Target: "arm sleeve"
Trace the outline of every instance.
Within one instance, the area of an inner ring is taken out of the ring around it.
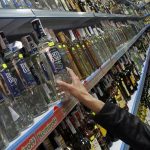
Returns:
[[[114,104],[110,103],[106,103],[102,110],[95,116],[94,120],[101,125],[106,129],[112,134],[123,141],[134,149],[139,150],[150,150],[150,126],[147,125],[142,122],[135,116],[120,108]]]

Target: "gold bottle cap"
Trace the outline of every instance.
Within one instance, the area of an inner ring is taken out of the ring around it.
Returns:
[[[2,64],[2,66],[5,70],[7,68],[7,64]]]
[[[23,58],[23,54],[19,54],[18,56],[21,60]]]
[[[48,45],[50,47],[54,46],[55,45],[54,42],[49,42]]]

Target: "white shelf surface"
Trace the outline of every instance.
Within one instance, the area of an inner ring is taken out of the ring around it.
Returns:
[[[141,98],[144,85],[145,80],[148,67],[150,59],[150,46],[147,52],[147,55],[146,60],[143,65],[143,69],[142,69],[140,81],[138,83],[138,88],[136,92],[131,96],[131,100],[128,102],[129,112],[135,115],[136,115],[139,104]],[[113,143],[112,148],[111,146],[110,150],[128,150],[129,148],[129,146],[125,144],[125,143],[120,140],[117,140],[119,141]]]

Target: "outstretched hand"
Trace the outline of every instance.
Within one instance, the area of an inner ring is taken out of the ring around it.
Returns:
[[[104,104],[103,102],[95,98],[91,95],[88,92],[84,86],[81,82],[80,80],[73,71],[72,69],[67,68],[67,70],[69,73],[71,77],[72,81],[72,82],[73,83],[69,84],[63,81],[57,80],[57,83],[60,89],[63,91],[69,92],[70,94],[76,98],[86,106],[93,111],[97,113],[103,108]]]
[[[87,96],[91,96],[88,92],[84,86],[81,82],[78,76],[77,77],[75,73],[74,73],[72,69],[68,68],[67,69],[67,70],[69,73],[71,77],[72,81],[72,82],[71,84],[65,83],[67,82],[59,81],[58,79],[57,83],[61,90],[64,91],[68,92],[80,101],[83,101]]]

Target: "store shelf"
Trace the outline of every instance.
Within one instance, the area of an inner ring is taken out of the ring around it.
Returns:
[[[124,15],[120,14],[112,14],[98,13],[94,13],[95,17],[102,19],[107,19],[105,18],[110,19],[114,19],[112,20],[116,19],[119,20],[117,19],[121,20],[125,19],[132,20],[138,20],[143,18],[140,16]]]
[[[145,81],[146,75],[150,60],[150,46],[148,52],[147,50],[147,55],[145,63],[144,61],[144,66],[142,70],[140,81],[138,83],[138,88],[136,92],[131,96],[131,100],[128,102],[129,112],[135,115],[137,114],[138,107],[141,99],[142,94]],[[125,144],[125,143],[120,140],[118,141],[113,143],[113,146],[109,149],[112,150],[129,150],[129,146]]]
[[[137,35],[133,37],[133,39],[124,44],[120,45],[117,49],[117,53],[116,53],[106,62],[101,66],[102,67],[98,69],[87,78],[84,82],[85,87],[89,90],[87,91],[89,91],[98,83],[101,78],[105,76],[105,75],[112,67],[119,59],[120,57],[124,55],[124,53],[126,53],[131,46],[135,43],[140,36],[144,33],[146,29],[150,27],[150,25],[148,25],[144,27]]]
[[[32,19],[39,18],[40,18],[42,22],[44,27],[48,27],[54,29],[61,29],[76,28],[81,26],[88,25],[103,19],[122,20],[132,20],[143,19],[143,17],[139,16],[135,16],[116,14],[94,13],[80,12],[55,12],[48,10],[25,9],[0,9],[0,20],[1,18],[0,30],[4,31],[8,37],[9,36],[27,34],[31,32],[32,31],[32,27],[30,23]]]
[[[7,150],[27,150],[25,149],[32,150],[37,148],[39,144],[43,142],[43,141],[56,127],[68,114],[75,106],[77,103],[77,101],[73,99],[72,100],[62,103],[63,102],[59,101],[54,104],[49,109],[49,110],[42,115],[34,119],[34,124],[29,128],[21,133],[21,135],[15,140],[10,143],[6,149]]]

